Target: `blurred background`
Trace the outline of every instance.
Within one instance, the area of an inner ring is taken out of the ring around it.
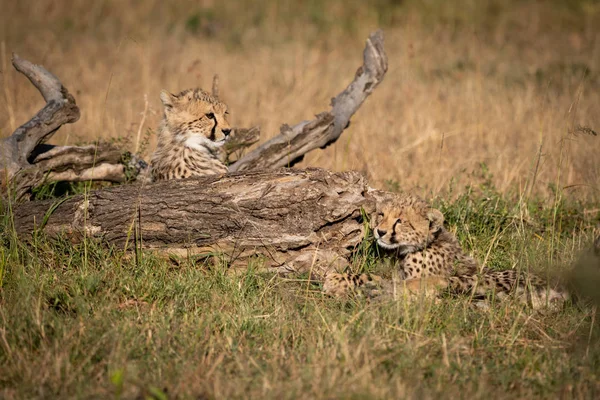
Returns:
[[[161,88],[175,92],[191,87],[210,88],[213,75],[219,73],[221,97],[229,104],[233,126],[262,126],[262,142],[278,133],[281,123],[295,124],[329,108],[330,99],[345,88],[362,62],[362,50],[369,33],[382,27],[390,67],[386,78],[353,117],[351,126],[332,147],[312,152],[299,166],[317,166],[335,170],[357,169],[366,172],[373,186],[384,189],[415,191],[426,196],[462,192],[468,183],[487,181],[501,191],[553,200],[558,191],[568,196],[597,200],[600,186],[600,85],[600,1],[583,0],[420,0],[337,0],[179,1],[149,0],[0,0],[0,136],[7,136],[43,106],[43,100],[30,83],[10,66],[11,52],[45,66],[59,78],[76,98],[83,114],[77,123],[63,127],[51,141],[57,144],[74,144],[98,140],[117,140],[129,150],[140,152],[148,159],[155,145],[157,127],[162,113],[159,97]]]

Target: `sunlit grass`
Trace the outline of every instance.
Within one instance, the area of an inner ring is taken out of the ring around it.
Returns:
[[[225,264],[210,265],[184,259],[176,263],[142,251],[137,259],[93,241],[76,245],[61,241],[50,241],[39,235],[31,243],[11,242],[9,229],[3,231],[0,263],[5,273],[0,298],[0,393],[6,398],[119,396],[123,398],[254,397],[280,398],[413,397],[553,397],[561,395],[591,397],[599,390],[597,381],[599,349],[593,305],[570,301],[560,310],[534,311],[520,303],[492,301],[490,308],[477,308],[466,298],[425,299],[420,302],[393,301],[371,302],[359,298],[342,300],[324,297],[317,284],[309,284],[300,277],[281,277],[258,273],[251,265],[246,273],[229,274]],[[481,260],[487,253],[489,268],[520,268],[567,279],[579,254],[589,247],[597,219],[586,219],[553,233],[553,214],[566,217],[583,205],[567,202],[557,211],[528,204],[533,210],[525,226],[518,224],[510,198],[502,197],[493,187],[483,185],[452,201],[434,198],[434,204],[445,212],[450,230],[457,231],[464,246]],[[597,284],[598,258],[589,252],[575,275],[584,292]],[[388,273],[367,242],[354,257],[354,268]]]
[[[302,121],[327,108],[330,100],[353,78],[368,33],[383,26],[390,68],[384,81],[360,109],[336,145],[309,154],[300,166],[319,166],[336,170],[364,170],[373,186],[388,190],[417,192],[439,208],[466,250],[492,269],[516,268],[572,283],[587,301],[570,302],[559,311],[535,312],[515,302],[495,302],[489,309],[477,308],[465,298],[445,298],[414,303],[330,299],[302,276],[285,278],[257,273],[251,264],[244,274],[229,274],[225,264],[208,265],[192,260],[171,261],[140,251],[137,257],[92,241],[74,245],[66,241],[49,241],[39,232],[29,240],[16,238],[12,225],[12,202],[0,201],[0,398],[435,398],[597,397],[600,353],[596,309],[600,267],[597,255],[588,250],[598,233],[599,146],[600,60],[598,33],[600,10],[592,1],[372,1],[281,1],[234,2],[77,0],[41,3],[30,1],[4,2],[0,16],[0,136],[7,136],[44,104],[29,82],[10,68],[11,51],[53,71],[75,96],[83,114],[76,124],[63,127],[50,141],[62,145],[109,138],[133,151],[140,133],[154,131],[162,114],[158,94],[162,88],[174,91],[197,86],[209,87],[214,73],[221,75],[221,95],[230,106],[234,126],[262,126],[263,141],[278,133],[280,124]],[[389,275],[391,265],[377,258],[371,242],[364,242],[353,258],[353,268]],[[85,184],[38,187],[36,197],[42,199],[91,189]],[[148,145],[139,146],[146,157],[155,146],[154,136]]]

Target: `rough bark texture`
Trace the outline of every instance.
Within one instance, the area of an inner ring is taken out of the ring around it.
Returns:
[[[254,169],[271,169],[283,167],[290,167],[302,160],[305,154],[317,148],[324,148],[336,141],[344,130],[350,124],[350,119],[364,101],[383,79],[388,67],[387,57],[383,45],[383,34],[380,30],[371,34],[368,39],[363,54],[363,65],[358,68],[354,79],[342,93],[332,99],[332,109],[327,112],[320,113],[315,120],[302,122],[292,127],[283,124],[280,134],[247,154],[229,167],[229,171],[240,171]]]
[[[41,230],[52,236],[63,235],[76,242],[87,236],[101,239],[120,248],[133,248],[134,232],[139,230],[144,249],[154,249],[182,255],[189,254],[222,255],[234,266],[247,266],[250,257],[259,257],[267,267],[281,271],[308,271],[313,267],[315,273],[330,268],[339,268],[346,264],[346,258],[364,236],[361,208],[370,215],[375,209],[375,198],[381,194],[369,188],[363,176],[356,172],[334,173],[318,169],[302,170],[283,169],[274,171],[234,173],[219,176],[137,185],[125,185],[73,197],[61,203],[46,201],[24,203],[14,211],[14,222],[17,233],[24,237]],[[51,214],[44,225],[43,221],[47,214]]]

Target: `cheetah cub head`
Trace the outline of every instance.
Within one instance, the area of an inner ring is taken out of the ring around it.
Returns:
[[[402,254],[406,254],[421,250],[429,245],[443,228],[444,218],[442,213],[438,210],[431,208],[423,201],[413,196],[385,203],[380,207],[381,211],[378,216],[379,221],[374,228],[374,235],[377,240],[378,245],[385,249],[396,250]]]
[[[164,107],[164,116],[163,123],[168,132],[172,132],[174,140],[182,143],[188,147],[200,150],[204,148],[214,149],[222,146],[231,131],[231,127],[227,119],[228,111],[226,105],[210,94],[201,89],[187,89],[178,94],[172,94],[164,90],[159,94]]]

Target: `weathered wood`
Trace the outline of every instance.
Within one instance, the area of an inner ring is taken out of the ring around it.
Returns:
[[[64,124],[76,122],[79,118],[79,109],[73,97],[57,78],[43,67],[23,59],[15,54],[12,60],[14,68],[24,74],[40,92],[47,103],[31,120],[21,126],[10,136],[0,141],[0,186],[11,190],[15,197],[22,198],[33,188],[47,181],[72,181],[101,180],[117,182],[125,182],[133,171],[135,173],[144,168],[144,163],[138,160],[128,165],[122,161],[131,161],[129,154],[107,144],[83,146],[85,147],[69,146],[60,147],[43,144]]]
[[[375,210],[377,192],[369,188],[364,177],[357,172],[334,173],[319,169],[299,170],[281,169],[274,171],[231,173],[226,175],[137,185],[125,185],[76,196],[59,204],[43,226],[44,216],[58,203],[50,201],[24,203],[14,210],[14,222],[17,233],[23,237],[42,230],[52,236],[63,235],[76,242],[86,236],[99,239],[121,248],[132,247],[136,223],[140,232],[143,248],[178,254],[222,254],[230,264],[247,267],[250,258],[262,258],[266,267],[289,271],[321,271],[325,268],[338,268],[346,263],[346,258],[364,237],[361,207],[368,215]]]
[[[79,117],[79,110],[73,97],[57,78],[42,67],[31,63],[15,54],[12,60],[13,65],[17,70],[25,75],[40,92],[47,103],[31,120],[21,126],[10,136],[0,141],[0,169],[5,170],[0,179],[11,181],[19,171],[30,165],[29,159],[35,147],[51,137],[56,130],[63,124],[77,121]]]
[[[43,143],[51,137],[58,128],[64,124],[76,122],[80,116],[79,110],[74,98],[55,76],[39,65],[35,65],[13,53],[12,62],[15,69],[25,75],[40,92],[47,104],[29,121],[18,128],[9,139],[15,146],[17,150],[16,156],[19,164],[24,165],[36,146]]]
[[[349,124],[352,116],[383,79],[387,71],[388,65],[387,56],[384,50],[382,30],[378,30],[369,36],[363,54],[363,64],[358,69],[353,80],[344,91],[332,99],[332,109],[317,115],[315,120],[302,122],[292,127],[283,124],[280,134],[247,154],[229,167],[229,171],[240,171],[254,169],[271,169],[283,167],[290,167],[302,160],[305,154],[317,148],[324,148],[336,141]]]
[[[77,146],[62,146],[40,145],[35,149],[50,149],[34,156],[33,163],[20,169],[16,175],[12,177],[10,189],[17,199],[23,199],[35,187],[39,186],[46,182],[61,182],[105,181],[117,183],[122,183],[135,179],[139,173],[147,168],[144,161],[107,143],[102,143],[97,145]]]

